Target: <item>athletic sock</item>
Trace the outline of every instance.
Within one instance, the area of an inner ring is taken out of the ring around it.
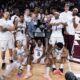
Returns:
[[[27,72],[30,72],[31,66],[32,65],[27,65]]]
[[[52,66],[52,71],[56,70],[56,65],[54,63]]]
[[[62,64],[60,64],[60,67],[59,69],[62,73],[63,71],[64,65]]]
[[[50,67],[46,67],[46,74],[48,75],[50,72]]]

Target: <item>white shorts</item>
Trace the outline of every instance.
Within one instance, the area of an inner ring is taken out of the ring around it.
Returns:
[[[2,51],[6,51],[8,49],[13,49],[14,48],[13,41],[11,40],[0,40],[0,48]]]
[[[7,38],[3,38],[5,37],[0,38],[0,48],[2,51],[6,51],[8,49],[13,49],[14,47],[14,43],[13,38],[12,38],[8,36]]]
[[[10,49],[14,49],[14,45],[15,39],[14,41],[14,36],[11,32],[9,35],[9,39],[8,48]]]
[[[8,47],[8,40],[0,40],[0,47],[1,51],[6,51]]]
[[[64,46],[64,40],[63,36],[61,37],[55,37],[51,36],[49,41],[49,45],[50,44],[54,46],[56,42],[57,43],[59,42],[63,43]]]
[[[26,46],[27,42],[26,43],[26,39],[23,39],[22,42],[23,46]]]
[[[13,39],[9,39],[8,44],[8,49],[14,49],[14,43]]]

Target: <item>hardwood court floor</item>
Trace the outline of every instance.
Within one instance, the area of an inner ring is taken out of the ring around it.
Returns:
[[[47,80],[43,77],[42,73],[46,72],[45,71],[45,65],[35,64],[32,65],[32,70],[33,76],[31,78],[27,79],[24,79],[27,80]],[[21,77],[19,78],[15,75],[17,75],[17,71],[15,70],[10,74],[8,79],[5,80],[24,80],[23,78],[26,73],[26,66]],[[72,71],[77,72],[79,72],[80,70],[80,64],[74,63],[73,64],[71,61],[70,66],[72,70]],[[65,80],[64,76],[57,75],[53,75],[51,71],[50,75],[51,73],[52,80]],[[67,61],[64,65],[64,73],[68,71],[69,71],[69,65]],[[6,52],[6,53],[6,61],[8,64],[9,56],[8,52]],[[2,70],[1,69],[2,68],[0,68],[0,76],[1,75],[2,75],[4,71]],[[1,58],[1,54],[0,57],[0,66],[1,67],[1,61],[2,62]]]

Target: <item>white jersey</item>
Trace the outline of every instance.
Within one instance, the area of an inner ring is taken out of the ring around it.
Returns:
[[[23,47],[19,48],[21,49],[17,48],[16,49],[16,54],[19,55],[25,55],[25,51]]]
[[[52,52],[54,56],[55,56],[57,60],[61,59],[61,56],[63,52],[63,48],[60,50],[56,49]]]
[[[20,18],[16,15],[13,15],[11,18],[12,23],[15,19],[16,18],[19,22]]]
[[[40,46],[42,47],[38,47],[37,44],[35,48],[34,47],[34,52],[33,56],[35,59],[39,59],[43,54],[43,45]]]
[[[24,15],[24,19],[26,23],[32,22],[31,21],[31,17],[29,16]]]
[[[52,26],[52,35],[55,37],[62,37],[62,31],[63,25],[61,24],[57,26]],[[58,19],[52,18],[50,22],[51,24],[58,23],[62,22],[61,19]]]
[[[17,31],[15,37],[17,38],[15,39],[21,41],[23,46],[26,46],[26,42],[27,44],[26,40],[27,42],[26,35],[21,32],[22,31]]]
[[[13,27],[13,22],[10,20],[5,20],[3,17],[1,20],[0,18],[0,23],[3,28],[8,28]],[[6,38],[10,38],[11,34],[11,32],[9,31],[4,32],[5,34],[5,36],[8,35],[10,37],[5,37]]]
[[[49,40],[49,44],[53,45],[54,47],[55,43],[56,43],[60,42],[64,44],[64,40],[62,32],[63,25],[61,24],[57,26],[52,26],[52,33]],[[51,18],[53,19],[49,22],[52,24],[57,23],[61,23],[62,22],[60,18],[59,19]]]
[[[23,23],[19,22],[18,21],[17,30],[23,31],[22,32],[24,35],[25,33],[26,27],[26,23],[24,21]]]
[[[13,49],[14,47],[14,39],[12,38],[14,38],[12,33],[9,31],[4,31],[6,32],[1,32],[0,35],[0,41],[1,47],[3,50],[4,51],[8,50],[6,49],[8,48],[9,49]],[[7,28],[13,27],[13,22],[10,20],[6,20],[3,18],[1,19],[0,20],[0,25],[4,28],[2,29]],[[2,35],[1,36],[1,34],[2,34]]]

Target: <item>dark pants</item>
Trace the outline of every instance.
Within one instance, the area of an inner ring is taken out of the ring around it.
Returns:
[[[68,35],[64,34],[65,46],[69,51],[69,55],[71,56],[72,54],[71,53],[73,45],[74,39],[74,35]]]

